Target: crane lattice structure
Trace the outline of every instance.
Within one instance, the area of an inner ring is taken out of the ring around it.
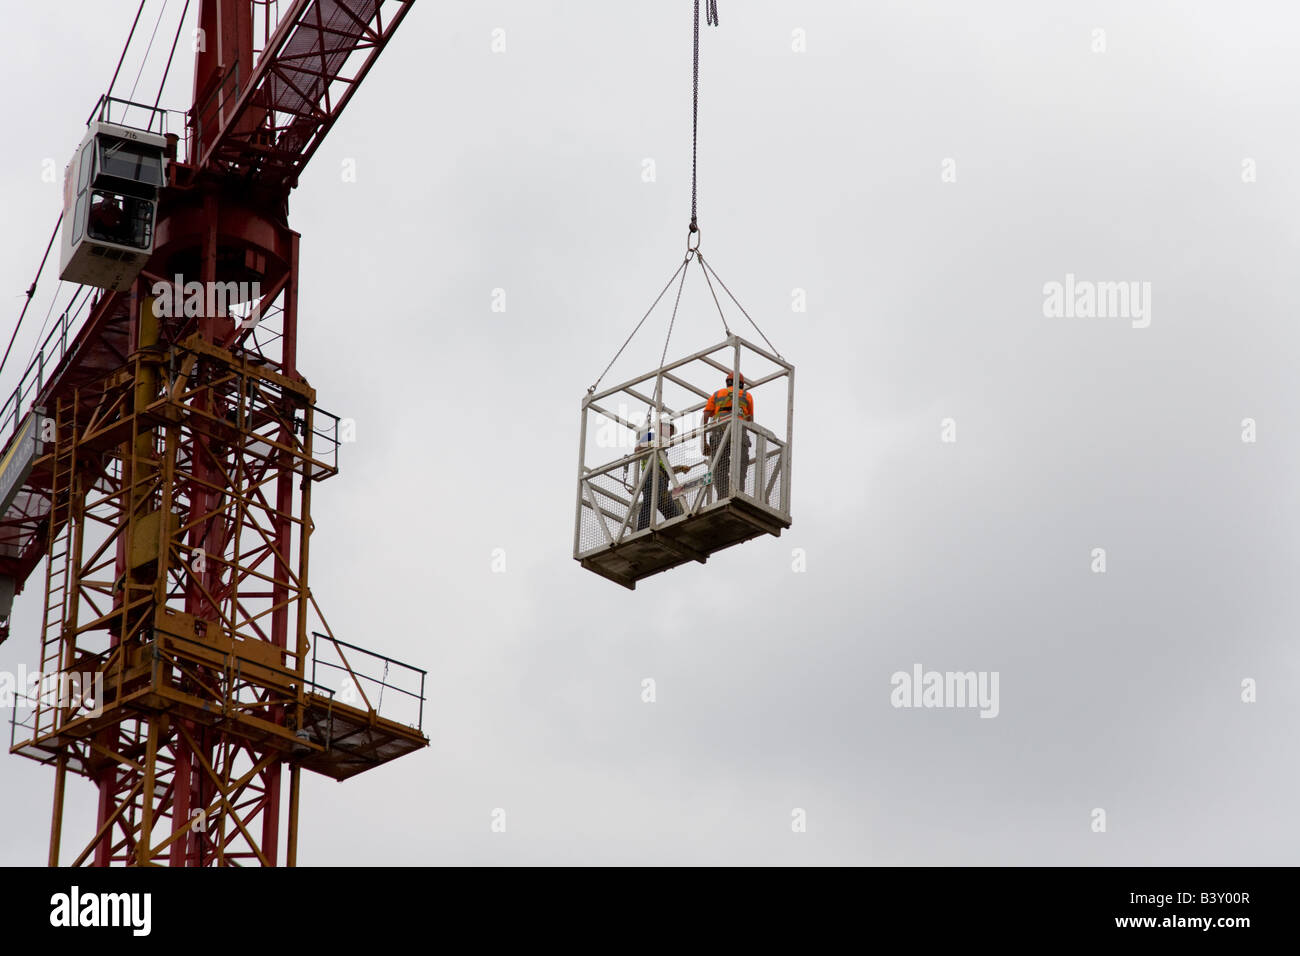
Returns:
[[[301,770],[341,780],[428,745],[423,730],[424,672],[344,642],[329,630],[308,582],[312,488],[338,472],[340,420],[321,409],[297,363],[300,236],[287,224],[288,197],[304,168],[408,12],[412,0],[200,0],[193,103],[177,132],[167,128],[174,114],[107,96],[96,106],[96,121],[130,138],[130,127],[165,136],[166,174],[159,188],[148,259],[127,287],[94,290],[84,317],[61,316],[1,413],[0,591],[18,591],[43,563],[45,601],[38,643],[39,674],[12,723],[11,750],[56,770],[49,862],[60,863],[67,775],[85,776],[98,789],[97,818],[63,859],[76,865],[273,865],[296,862]],[[254,296],[212,297],[210,291],[252,288]],[[210,294],[182,300],[180,290],[193,284]],[[178,291],[169,303],[158,301],[161,287]]]

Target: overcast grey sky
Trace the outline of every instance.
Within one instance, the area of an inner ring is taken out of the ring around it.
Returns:
[[[342,784],[308,775],[302,807],[300,863],[1293,864],[1297,859],[1300,520],[1295,269],[1300,259],[1300,10],[1275,2],[720,2],[721,27],[703,32],[699,212],[709,259],[797,371],[791,529],[622,590],[570,559],[580,399],[681,258],[689,209],[690,3],[418,2],[291,197],[291,224],[303,234],[299,364],[328,410],[357,420],[357,441],[313,498],[312,586],[339,636],[429,669],[428,750]],[[10,11],[0,64],[6,96],[0,282],[13,321],[59,208],[59,186],[40,181],[43,159],[64,166],[117,59],[134,1],[27,4]],[[44,863],[53,772],[7,753],[0,757],[0,864]],[[891,707],[891,674],[924,669],[999,672],[1000,713]],[[1044,316],[1044,284],[1077,280],[1150,282],[1149,320]],[[35,577],[19,602],[0,670],[34,665],[41,585]],[[684,355],[721,337],[701,298],[679,315],[672,352]],[[667,317],[652,321],[611,374],[611,382],[655,367]],[[70,787],[65,846],[93,825],[93,790],[79,779]],[[168,88],[172,107],[189,105],[190,64]],[[54,287],[47,275],[32,309],[42,318]],[[507,811],[506,833],[489,832],[493,808]],[[657,702],[641,702],[642,679],[656,680]],[[792,311],[792,290],[807,290],[807,313]],[[806,810],[807,833],[792,833],[793,809]],[[1257,681],[1257,702],[1242,702],[1242,680]]]

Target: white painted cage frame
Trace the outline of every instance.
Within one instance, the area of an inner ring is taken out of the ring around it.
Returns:
[[[790,482],[792,451],[794,367],[776,354],[731,333],[724,341],[613,387],[583,397],[573,558],[584,561],[650,535],[686,559],[701,561],[713,551],[667,540],[663,533],[714,510],[740,503],[759,533],[777,533],[790,526]],[[745,389],[754,396],[755,421],[742,420],[735,400],[729,413],[708,423],[687,425],[665,439],[662,423],[693,422],[728,374],[745,376]],[[765,410],[775,404],[784,413],[777,421],[783,435],[763,425]],[[611,442],[592,439],[596,428],[618,436],[612,458],[605,453]],[[700,458],[679,481],[678,471],[698,442]],[[636,439],[652,434],[651,444],[636,451]],[[663,476],[650,480],[658,471],[649,465],[658,456]],[[771,402],[783,384],[783,400]]]

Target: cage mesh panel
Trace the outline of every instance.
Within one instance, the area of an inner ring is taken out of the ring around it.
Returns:
[[[704,436],[699,439],[699,449],[705,457],[705,466],[700,470],[707,473],[709,479],[703,488],[703,500],[700,507],[706,507],[717,500],[720,488],[719,481],[723,478],[722,459],[718,453],[718,444],[727,438],[727,423],[720,421],[720,423],[710,424]],[[691,493],[690,503],[694,504],[697,493]]]
[[[784,499],[784,487],[782,474],[782,470],[778,470],[775,476],[775,480],[771,482],[771,490],[768,496],[768,502],[771,507],[785,514],[788,514],[788,509]]]
[[[784,443],[770,437],[765,439],[747,426],[746,431],[750,433],[752,461],[745,486],[745,494],[760,503],[785,514],[782,489],[782,475],[786,450]],[[761,460],[759,460],[760,443],[763,447]]]
[[[666,476],[660,480],[659,501],[652,500],[649,528],[657,527],[671,519],[664,516],[664,512],[685,514],[692,499],[692,487],[690,483],[707,473],[706,464],[697,451],[698,442],[694,440],[678,440],[674,443],[659,450],[659,459]],[[635,525],[643,509],[650,507],[644,503],[652,488],[653,475],[647,481],[641,496],[635,504],[637,512],[633,520]],[[689,467],[689,471],[679,474],[675,471],[676,467]],[[646,453],[647,465],[653,467],[650,453]]]
[[[584,476],[582,488],[583,492],[580,519],[579,552],[584,553],[608,546],[609,542],[601,525],[602,518],[609,535],[618,541],[619,529],[636,503],[631,498],[639,476],[639,464],[635,461],[625,468],[619,467],[603,473]],[[631,526],[624,537],[635,527],[636,515],[632,514]],[[595,508],[600,508],[601,516],[597,515]]]

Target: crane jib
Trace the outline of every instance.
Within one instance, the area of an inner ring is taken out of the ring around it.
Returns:
[[[412,0],[297,0],[278,25],[246,81],[235,65],[216,78],[211,92],[193,111],[197,142],[190,158],[200,166],[244,174],[273,186],[294,187],[297,178],[409,10]]]

